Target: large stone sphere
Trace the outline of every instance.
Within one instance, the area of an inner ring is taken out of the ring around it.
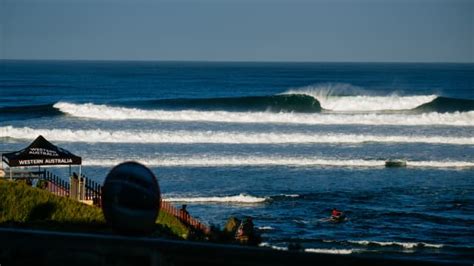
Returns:
[[[104,183],[102,195],[102,207],[105,218],[108,224],[119,232],[127,234],[146,234],[152,232],[159,212],[161,195],[158,183],[156,178],[152,171],[143,165],[135,162],[125,162],[114,167],[107,176]]]

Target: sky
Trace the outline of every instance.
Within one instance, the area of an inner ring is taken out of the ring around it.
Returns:
[[[361,62],[474,62],[474,0],[466,0],[298,0],[176,0],[172,1],[154,0],[0,0],[0,55],[2,59],[142,60],[229,61]]]

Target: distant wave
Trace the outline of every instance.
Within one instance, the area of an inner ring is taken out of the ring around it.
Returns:
[[[83,165],[94,166],[102,166],[104,167],[116,165],[124,161],[132,159],[149,166],[162,166],[166,167],[183,166],[203,167],[228,166],[286,166],[307,167],[318,166],[341,167],[376,167],[380,168],[385,166],[385,160],[342,159],[300,157],[294,157],[250,156],[246,157],[240,156],[226,156],[212,157],[208,156],[204,157],[200,157],[176,157],[154,158],[138,158],[108,159],[96,159],[90,158],[83,161]],[[474,168],[474,162],[460,161],[412,161],[408,160],[407,167],[434,168]],[[282,197],[298,197],[299,195],[279,195]]]
[[[204,143],[229,144],[277,144],[300,143],[363,143],[367,142],[382,143],[417,143],[440,144],[469,145],[474,145],[474,137],[429,136],[411,135],[388,135],[354,134],[324,134],[302,133],[281,133],[275,132],[267,133],[239,132],[209,131],[140,131],[132,130],[128,131],[124,130],[113,131],[96,129],[90,130],[68,129],[42,129],[25,127],[21,128],[7,126],[5,127],[0,127],[0,137],[7,137],[17,139],[34,139],[39,135],[43,135],[48,139],[54,141],[96,143],[94,142],[117,143]]]
[[[252,195],[238,194],[240,195],[228,196],[223,196],[201,197],[168,197],[170,198],[164,197],[164,201],[175,202],[198,203],[206,202],[217,203],[242,203],[247,204],[258,203],[262,203],[268,200],[270,198],[250,196]]]
[[[445,245],[441,244],[433,244],[421,242],[394,242],[396,241],[390,242],[375,241],[363,240],[354,241],[356,240],[350,240],[347,242],[354,244],[369,246],[371,245],[374,246],[399,246],[405,249],[424,248],[422,247],[431,248],[441,248]]]
[[[118,107],[114,107],[106,105],[98,105],[90,103],[84,104],[78,104],[63,102],[59,102],[53,106],[64,113],[75,117],[104,120],[122,120],[133,119],[187,122],[191,121],[204,122],[247,123],[275,123],[298,124],[351,124],[374,125],[441,125],[464,126],[474,126],[474,111],[461,113],[457,112],[444,114],[435,112],[419,114],[378,114],[374,113],[364,114],[333,114],[327,113],[323,114],[319,113],[315,114],[289,113],[253,112],[202,111],[190,110],[176,111],[154,110],[147,110],[132,108]]]

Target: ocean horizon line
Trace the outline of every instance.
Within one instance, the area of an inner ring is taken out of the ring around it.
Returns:
[[[165,60],[157,59],[89,59],[83,58],[79,59],[69,58],[42,58],[38,59],[16,58],[1,58],[0,61],[7,61],[14,62],[12,61],[37,62],[108,62],[145,63],[198,63],[221,64],[233,64],[231,63],[240,64],[238,63],[247,64],[375,64],[399,64],[414,65],[418,64],[427,65],[433,64],[458,65],[474,65],[474,61],[470,62],[439,61],[323,61],[314,61],[310,60],[306,61],[291,60],[285,61],[287,60],[213,60],[191,59],[163,59]]]

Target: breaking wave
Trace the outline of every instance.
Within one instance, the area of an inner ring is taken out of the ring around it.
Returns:
[[[204,203],[202,202],[211,203],[240,203],[247,204],[262,203],[270,199],[269,198],[263,197],[257,197],[249,195],[243,194],[231,196],[223,196],[201,197],[171,197],[167,198],[165,195],[164,201],[175,202],[198,203]]]
[[[292,195],[284,195],[262,196],[258,197],[242,193],[238,195],[212,196],[198,196],[176,197],[170,196],[168,198],[165,194],[164,201],[175,202],[200,203],[204,202],[219,203],[240,203],[245,204],[262,203],[272,201],[278,201],[297,198],[301,195],[290,194]],[[275,228],[268,227],[266,228],[260,228],[263,230],[272,230]]]
[[[469,112],[439,113],[434,112],[417,114],[379,114],[375,113],[357,114],[343,114],[323,113],[311,114],[297,113],[247,112],[211,111],[182,110],[180,111],[158,110],[146,110],[134,108],[116,107],[105,105],[99,105],[90,103],[84,104],[78,104],[63,102],[59,102],[53,106],[64,113],[75,117],[102,120],[151,120],[188,122],[192,121],[203,122],[246,123],[275,123],[298,124],[350,124],[373,125],[441,125],[464,126],[474,126],[474,111]]]
[[[349,249],[329,249],[311,248],[307,248],[303,250],[306,252],[318,253],[329,254],[335,254],[344,255],[351,254],[356,251],[355,250]]]
[[[91,103],[79,103],[58,102],[54,104],[9,106],[0,107],[0,113],[2,120],[15,119],[26,119],[49,116],[66,115],[83,118],[107,120],[142,119],[182,121],[206,121],[248,123],[271,123],[350,124],[354,123],[361,124],[411,124],[418,125],[428,124],[473,125],[472,113],[467,121],[462,122],[465,113],[474,111],[474,100],[449,98],[436,95],[400,95],[396,94],[384,95],[377,95],[348,84],[333,84],[329,83],[293,89],[283,93],[274,95],[207,98],[184,98],[120,101],[113,102],[108,105]],[[345,114],[359,115],[359,117],[339,116],[341,112]]]
[[[351,253],[356,252],[359,250],[347,249],[331,249],[311,248],[307,248],[303,250],[306,252],[316,253],[329,254],[337,254],[342,255],[353,254]],[[266,242],[263,242],[258,245],[261,247],[266,247],[277,250],[287,251],[288,249],[287,247],[283,247],[271,244]]]
[[[366,92],[361,88],[342,83],[329,83],[327,84],[321,84],[314,86],[309,86],[290,90],[284,93],[290,95],[299,94],[311,96],[318,101],[324,110],[343,112],[391,111],[405,111],[428,112],[436,112],[440,113],[451,112],[465,112],[474,110],[474,100],[449,98],[436,95],[399,95],[395,93],[388,95],[371,95],[371,92]]]
[[[441,248],[445,245],[441,244],[433,244],[421,242],[386,242],[376,241],[360,240],[356,241],[354,240],[350,240],[347,242],[354,244],[369,246],[397,246],[401,247],[405,249],[424,248]]]
[[[211,131],[151,131],[123,130],[113,131],[97,129],[89,130],[65,129],[41,129],[25,127],[21,128],[7,126],[5,127],[0,127],[0,137],[7,137],[15,139],[35,139],[39,134],[52,141],[97,143],[95,142],[114,143],[204,143],[229,144],[279,144],[302,143],[364,143],[368,142],[379,143],[417,143],[440,144],[467,145],[474,145],[474,137],[429,136],[411,135],[382,135],[360,134],[340,134],[286,133],[279,133],[275,132],[267,133],[239,132]]]
[[[330,86],[326,89],[319,87],[306,87],[289,91],[285,94],[299,94],[308,95],[318,100],[322,108],[326,110],[337,111],[343,111],[348,112],[355,111],[359,112],[366,111],[410,110],[422,105],[431,102],[438,97],[435,95],[405,96],[392,95],[384,96],[358,95],[342,95]]]
[[[153,158],[138,158],[132,159],[149,166],[175,167],[176,166],[208,167],[225,166],[282,166],[305,167],[323,166],[334,167],[375,167],[379,168],[385,166],[385,160],[342,159],[311,158],[305,157],[276,157],[250,156],[246,157],[242,156],[223,156],[215,157],[203,156],[197,157],[175,157]],[[474,168],[474,162],[460,161],[413,161],[407,160],[407,167],[426,168]],[[84,165],[93,166],[114,166],[132,158],[124,158],[122,159],[85,159],[83,162]],[[283,197],[298,197],[299,195],[279,195]]]
[[[289,249],[286,247],[282,247],[274,245],[270,245],[272,244],[265,242],[263,242],[258,245],[261,247],[266,247],[271,248],[277,250],[281,250],[286,251]]]

